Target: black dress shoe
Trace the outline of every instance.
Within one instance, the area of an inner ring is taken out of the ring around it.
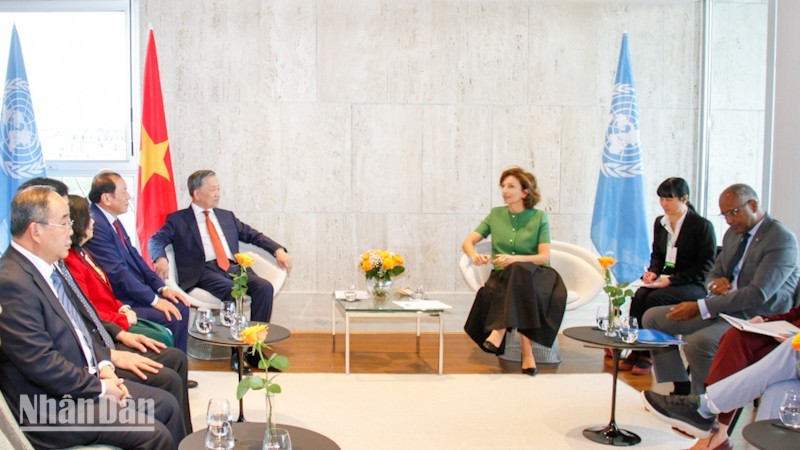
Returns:
[[[194,380],[187,380],[187,388],[189,389],[193,389],[197,387],[198,387],[198,382]]]
[[[499,348],[489,340],[485,340],[482,345],[483,349],[490,353],[497,354],[499,353]]]
[[[231,356],[231,360],[230,364],[231,368],[233,371],[238,373],[239,364],[238,356],[236,352],[233,352]],[[244,365],[242,371],[243,374],[247,374],[251,372],[252,371],[249,365],[248,365],[245,360]]]
[[[523,368],[521,369],[522,373],[530,376],[534,376],[538,373],[538,369],[535,367],[531,368]]]

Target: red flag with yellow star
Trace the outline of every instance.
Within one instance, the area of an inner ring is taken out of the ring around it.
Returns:
[[[141,253],[145,261],[152,266],[152,262],[147,247],[148,240],[164,223],[168,214],[177,210],[176,195],[162,95],[154,35],[150,29],[144,68],[141,139],[140,148],[140,161],[138,183],[137,232]]]

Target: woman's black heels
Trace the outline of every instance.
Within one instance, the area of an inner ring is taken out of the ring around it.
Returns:
[[[489,352],[494,354],[498,354],[499,352],[499,348],[489,340],[485,340],[482,345],[482,348]]]

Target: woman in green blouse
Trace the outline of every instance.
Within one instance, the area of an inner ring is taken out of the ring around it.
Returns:
[[[500,185],[505,206],[493,208],[491,212],[463,242],[462,249],[475,265],[493,264],[494,268],[488,281],[478,292],[464,329],[484,351],[497,354],[503,354],[505,330],[517,328],[521,336],[522,372],[532,376],[537,372],[531,344],[532,340],[548,347],[552,346],[561,323],[566,304],[566,290],[559,275],[549,267],[550,251],[550,231],[547,215],[544,211],[533,208],[541,199],[535,176],[519,168],[512,168],[503,172],[500,178]],[[478,254],[473,246],[491,235],[492,241],[492,255]]]

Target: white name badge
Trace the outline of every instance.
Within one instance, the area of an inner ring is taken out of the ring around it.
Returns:
[[[677,258],[677,247],[668,247],[667,249],[665,261],[665,267],[672,268],[674,269]]]

